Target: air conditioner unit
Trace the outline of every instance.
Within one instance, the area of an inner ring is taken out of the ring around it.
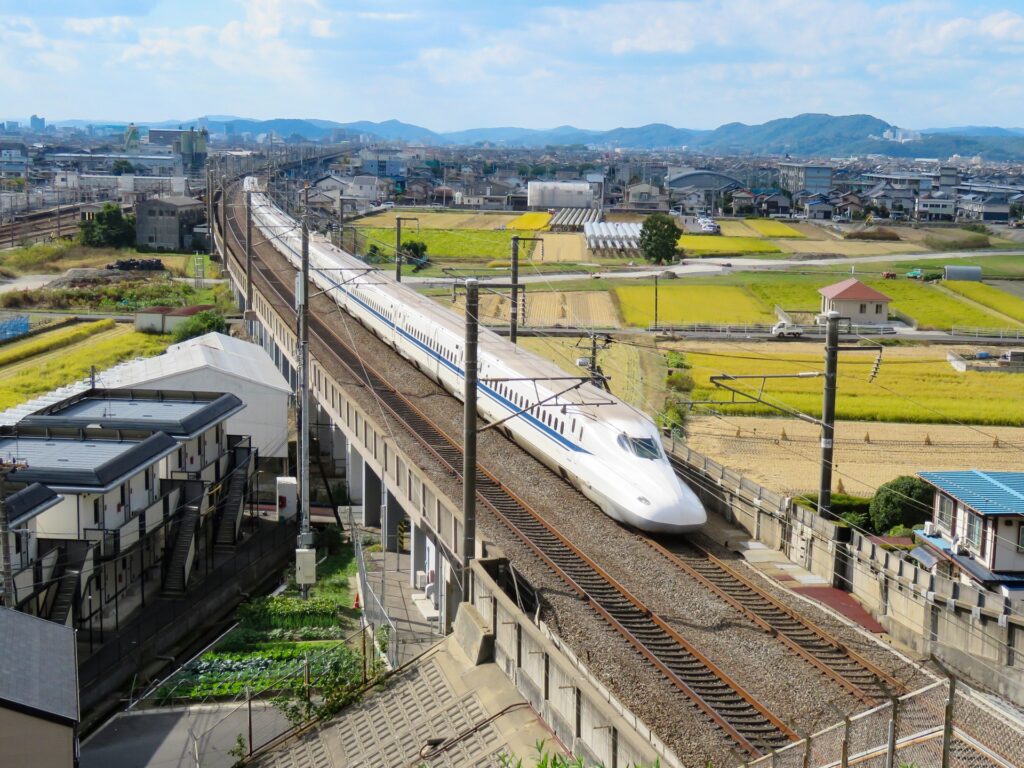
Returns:
[[[935,523],[931,521],[924,522],[923,530],[924,536],[933,536],[937,535],[938,531],[937,527]]]

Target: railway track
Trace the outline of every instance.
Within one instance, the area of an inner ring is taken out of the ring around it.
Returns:
[[[869,706],[880,704],[891,696],[906,693],[906,688],[903,683],[833,637],[825,631],[763,589],[736,569],[693,542],[673,544],[673,549],[647,538],[648,546],[679,569],[689,575],[764,631],[772,634],[798,655]]]
[[[774,715],[576,547],[487,470],[477,466],[478,504],[490,512],[611,626],[642,656],[711,720],[713,724],[752,756],[774,750],[798,738],[795,732]],[[382,377],[318,316],[310,313],[310,330],[351,374],[450,475],[461,480],[462,448]],[[286,306],[292,306],[291,288],[270,265],[265,264],[255,248],[253,270]],[[242,246],[242,228],[233,212],[228,218],[232,237],[239,252]]]

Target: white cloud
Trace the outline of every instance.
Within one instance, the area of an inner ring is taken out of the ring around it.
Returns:
[[[135,25],[133,20],[123,16],[112,16],[108,17],[82,18],[69,18],[64,21],[64,29],[80,35],[91,36],[97,35],[112,36],[117,36],[130,29]]]
[[[331,20],[327,19],[316,19],[309,22],[309,29],[310,33],[313,37],[322,39],[329,38],[333,36],[331,28]]]
[[[364,20],[382,22],[399,22],[413,20],[419,17],[419,14],[408,12],[359,12],[355,14],[356,18]]]

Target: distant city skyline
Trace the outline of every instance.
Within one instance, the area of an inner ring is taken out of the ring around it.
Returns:
[[[0,110],[6,119],[127,121],[189,120],[207,114],[253,118],[296,117],[347,121],[399,119],[441,132],[492,126],[612,128],[658,122],[700,130],[735,121],[755,124],[804,112],[874,115],[900,127],[916,129],[962,125],[1024,126],[1024,86],[1019,76],[1024,58],[1024,17],[1020,3],[991,0],[973,2],[856,0],[840,4],[821,0],[709,0],[616,3],[524,0],[505,4],[396,0],[254,0],[211,3],[151,0],[50,0],[36,4],[0,0]]]

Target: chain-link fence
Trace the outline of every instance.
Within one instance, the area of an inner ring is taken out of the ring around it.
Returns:
[[[1007,707],[1001,708],[965,685],[954,681],[942,681],[888,702],[766,756],[743,764],[752,768],[845,768],[850,765],[868,768],[1012,768],[1024,765],[1024,714]]]
[[[354,549],[355,559],[358,567],[359,591],[362,597],[363,623],[369,629],[375,645],[384,655],[390,668],[395,669],[400,664],[400,645],[401,639],[394,623],[389,616],[368,575],[365,546],[370,539],[364,542],[364,532],[355,525],[351,505],[348,511],[348,523]]]

